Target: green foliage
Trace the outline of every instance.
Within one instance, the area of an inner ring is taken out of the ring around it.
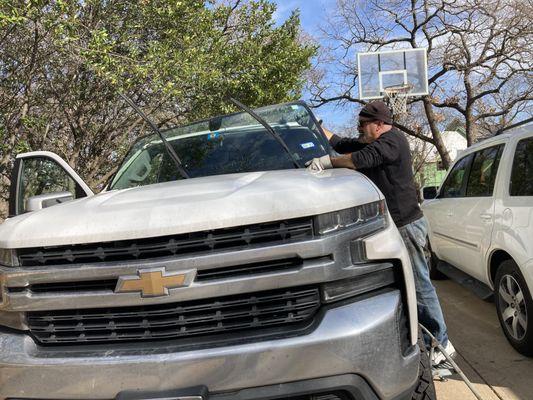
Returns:
[[[224,111],[227,107],[219,102],[224,96],[232,95],[253,106],[292,99],[298,96],[302,86],[301,74],[309,65],[309,59],[317,49],[300,44],[298,37],[300,24],[298,15],[294,14],[281,27],[275,27],[272,17],[276,6],[264,0],[248,2],[235,10],[229,5],[205,6],[204,1],[170,2],[162,0],[149,1],[103,2],[99,0],[56,4],[53,28],[57,39],[65,48],[77,50],[99,77],[106,80],[118,90],[126,91],[149,82],[151,91],[173,99],[183,108],[187,109],[188,118],[193,119]],[[85,33],[86,18],[94,13],[98,13],[101,24]]]

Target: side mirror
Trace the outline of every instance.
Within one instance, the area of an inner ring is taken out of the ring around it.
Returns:
[[[25,211],[28,212],[34,211],[49,207],[55,205],[74,200],[74,195],[69,192],[57,192],[55,193],[50,193],[38,195],[30,197],[26,200],[26,204]]]
[[[435,199],[437,196],[437,191],[438,187],[436,186],[427,186],[429,187],[424,187],[422,190],[422,199],[425,200]]]
[[[12,172],[9,202],[9,216],[13,217],[29,211],[37,210],[76,198],[92,196],[94,193],[69,165],[69,164],[56,154],[45,151],[36,151],[17,155]]]

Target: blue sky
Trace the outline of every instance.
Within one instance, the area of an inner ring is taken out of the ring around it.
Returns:
[[[278,21],[282,21],[286,19],[294,9],[299,9],[301,13],[301,18],[303,29],[312,34],[321,21],[327,11],[327,8],[332,6],[334,4],[334,0],[274,0],[278,7],[276,14],[274,16]]]
[[[273,17],[280,23],[287,19],[293,10],[299,9],[302,27],[307,33],[314,37],[319,37],[318,27],[322,24],[331,8],[335,6],[335,0],[272,0],[277,4],[278,8]],[[315,114],[324,120],[325,126],[332,127],[339,127],[347,123],[350,119],[354,110],[358,108],[357,106],[349,107],[341,107],[331,104],[319,108],[314,110]],[[303,99],[308,101],[309,95],[304,92]]]

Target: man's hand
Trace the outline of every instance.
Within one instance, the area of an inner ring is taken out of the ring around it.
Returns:
[[[334,167],[333,166],[329,155],[326,155],[319,158],[315,158],[310,161],[306,163],[307,169],[312,172],[320,172],[326,169],[330,169]]]

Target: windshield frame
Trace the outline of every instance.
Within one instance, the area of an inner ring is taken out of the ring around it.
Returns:
[[[320,143],[324,145],[330,155],[333,149],[327,139],[321,124],[312,111],[311,107],[303,100],[297,100],[295,101],[280,103],[254,108],[251,110],[256,111],[266,108],[277,106],[285,106],[298,105],[304,107],[310,115],[317,128],[321,135],[317,139]],[[126,160],[132,149],[137,143],[154,134],[153,131],[152,133],[148,133],[139,137],[131,144],[119,163],[117,165],[116,171],[110,176],[101,192],[105,192],[113,190],[121,190],[119,189],[111,189],[110,187],[119,171]],[[210,120],[221,117],[231,117],[240,114],[246,114],[246,112],[242,110],[227,114],[220,114],[204,119],[196,120],[186,124],[169,127],[164,129],[159,129],[162,134],[178,128],[183,128],[201,123],[208,123]]]

